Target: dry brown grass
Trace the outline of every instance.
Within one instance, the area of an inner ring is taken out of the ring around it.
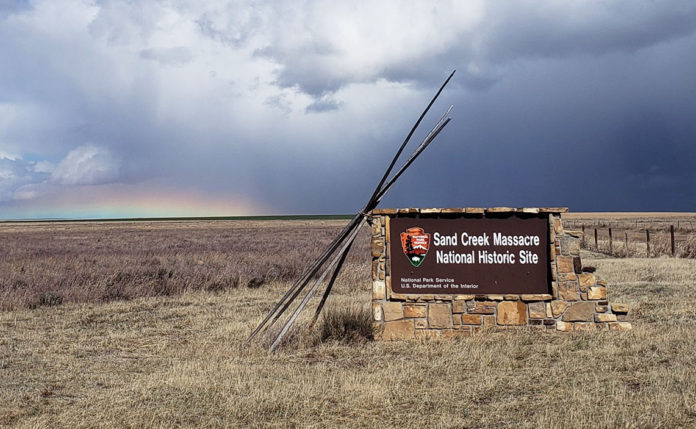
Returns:
[[[585,237],[582,243],[583,248],[619,257],[654,257],[665,255],[671,256],[671,246],[670,227],[674,228],[675,246],[675,256],[685,258],[696,258],[696,214],[692,213],[568,213],[563,215],[566,228],[585,231]],[[646,246],[646,230],[650,231],[650,247]],[[594,240],[594,233],[597,229],[597,245]],[[610,244],[609,228],[612,232],[612,239]]]
[[[575,212],[571,211],[563,214],[563,218],[571,220],[580,219],[595,219],[603,221],[609,221],[619,219],[630,219],[634,220],[639,219],[648,219],[652,220],[659,219],[670,219],[674,220],[679,219],[696,219],[696,213],[690,212]]]
[[[222,291],[239,287],[261,287],[270,282],[287,282],[299,276],[311,260],[335,235],[346,221],[179,221],[169,222],[39,223],[0,224],[0,310],[50,305],[58,299],[64,302],[104,302],[150,296],[167,296],[195,290]],[[352,267],[364,262],[368,240],[366,231],[347,261],[348,282],[354,280]]]
[[[564,334],[526,330],[499,332],[486,331],[461,340],[419,342],[317,341],[325,327],[319,325],[314,332],[299,331],[292,345],[270,355],[258,346],[242,351],[239,345],[288,285],[288,281],[273,281],[256,290],[244,287],[213,292],[186,289],[178,296],[142,297],[104,303],[71,303],[33,309],[20,308],[0,314],[0,425],[23,427],[374,427],[695,427],[696,417],[696,261],[688,259],[615,259],[595,254],[583,254],[585,264],[596,266],[599,275],[609,281],[609,300],[630,303],[634,317],[632,331]],[[366,259],[348,271],[349,281],[341,281],[329,303],[333,311],[351,307],[359,319],[358,305],[367,313],[370,299],[369,265]]]

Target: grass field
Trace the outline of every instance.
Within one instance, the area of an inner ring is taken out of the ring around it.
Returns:
[[[235,221],[177,221],[14,223],[0,224],[0,310],[39,306],[57,296],[64,302],[105,302],[149,296],[169,296],[198,290],[219,291],[241,287],[258,287],[275,282],[287,282],[298,277],[313,258],[327,244],[347,221],[343,220],[239,220]],[[368,234],[366,230],[347,264],[345,281],[358,281],[351,273],[362,273],[354,267],[363,263],[367,254]]]
[[[674,238],[674,257],[696,258],[696,213],[649,213],[641,212],[625,213],[617,212],[615,213],[568,213],[564,215],[566,227],[577,230],[584,230],[586,235],[582,243],[583,248],[608,254],[618,257],[657,257],[663,255],[672,256],[672,249],[671,236],[673,230]],[[595,244],[594,238],[595,230],[597,231],[597,243]],[[648,246],[648,234],[650,239]]]
[[[696,419],[696,260],[675,258],[613,258],[583,251],[583,263],[597,267],[597,274],[609,282],[609,300],[631,304],[634,330],[626,332],[548,333],[525,329],[501,332],[486,331],[455,341],[375,343],[359,337],[341,340],[322,339],[323,326],[298,332],[291,344],[270,355],[259,344],[243,351],[239,346],[296,275],[346,221],[281,221],[255,221],[22,224],[1,225],[0,295],[4,311],[0,312],[0,426],[33,427],[338,427],[695,427]],[[365,230],[331,298],[327,314],[339,321],[346,310],[368,315],[370,300],[368,234]],[[62,303],[42,301],[47,292],[62,296]]]

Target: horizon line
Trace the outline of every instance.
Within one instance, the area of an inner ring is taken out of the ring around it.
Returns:
[[[67,217],[45,218],[18,218],[0,219],[0,223],[67,222],[108,222],[131,221],[172,221],[215,220],[300,220],[323,219],[350,219],[356,214],[340,213],[335,213],[331,214],[281,214],[259,215],[232,215],[210,216],[145,216],[123,217],[93,217],[75,218]],[[572,217],[585,214],[596,214],[613,215],[630,214],[637,215],[641,214],[660,215],[672,215],[691,216],[696,215],[696,212],[680,211],[646,211],[642,210],[636,211],[569,211],[563,214]]]
[[[67,217],[47,218],[28,218],[0,219],[0,223],[21,223],[44,222],[107,222],[130,221],[166,221],[189,220],[292,220],[315,219],[351,219],[355,214],[273,214],[269,215],[240,215],[218,216],[159,216],[137,217],[122,217],[112,218],[106,217],[102,218],[96,217],[74,218]]]

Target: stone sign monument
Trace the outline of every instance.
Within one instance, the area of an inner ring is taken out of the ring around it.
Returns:
[[[630,330],[627,305],[607,302],[606,284],[590,272],[583,272],[580,256],[580,232],[564,231],[561,215],[567,208],[498,208],[413,209],[376,209],[371,212],[372,239],[373,315],[381,339],[424,338],[447,336],[466,336],[484,327],[532,326],[560,331],[605,329]]]

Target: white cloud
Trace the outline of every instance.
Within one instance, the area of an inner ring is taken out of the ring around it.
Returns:
[[[51,175],[51,182],[64,185],[91,185],[109,183],[114,181],[118,178],[119,170],[119,162],[115,159],[107,148],[88,144],[70,151],[66,157],[56,166]]]
[[[264,13],[268,16],[261,31],[268,36],[268,46],[260,50],[261,54],[272,58],[282,66],[277,81],[284,86],[298,85],[304,90],[315,95],[335,90],[346,84],[364,82],[373,82],[389,74],[398,80],[412,73],[419,74],[429,69],[427,63],[462,46],[471,44],[472,32],[484,18],[485,9],[482,1],[445,1],[437,4],[412,2],[406,4],[397,0],[377,2],[365,1],[346,3],[326,1],[300,2],[286,1]],[[461,59],[452,58],[451,63],[444,66],[445,71]],[[443,70],[438,64],[438,79]]]
[[[48,161],[29,161],[19,158],[0,157],[0,202],[15,200],[27,200],[53,193],[61,193],[61,187],[83,185],[87,186],[112,183],[118,179],[120,164],[107,148],[89,144],[73,149],[56,165]]]
[[[188,63],[193,59],[193,55],[189,49],[185,47],[174,47],[170,48],[153,48],[145,49],[140,52],[140,57],[144,59],[153,60],[165,65],[182,65]]]
[[[14,176],[13,172],[8,169],[0,169],[0,180],[10,180],[14,179],[15,176]]]
[[[32,163],[16,158],[0,157],[0,202],[11,200],[14,198],[14,194],[17,189],[25,185],[38,182],[46,179],[46,175],[34,172]]]
[[[230,46],[253,44],[259,54],[278,63],[277,84],[287,87],[298,86],[304,91],[317,97],[354,83],[373,82],[385,77],[397,81],[430,81],[439,79],[446,69],[456,68],[460,70],[459,80],[471,88],[485,88],[501,77],[501,68],[513,61],[540,57],[561,58],[579,54],[600,55],[612,52],[633,51],[693,33],[696,28],[696,4],[689,0],[675,0],[663,2],[603,1],[505,1],[491,2],[477,1],[405,2],[396,0],[339,2],[285,0],[244,10],[242,22],[233,11],[222,10],[210,21],[205,13],[199,20],[206,29],[215,28],[218,34],[234,34]]]
[[[37,161],[33,166],[33,171],[37,173],[51,173],[55,170],[56,166],[52,163],[48,161]]]
[[[14,200],[30,200],[42,195],[46,194],[46,184],[29,184],[18,187],[13,193],[11,198]]]

